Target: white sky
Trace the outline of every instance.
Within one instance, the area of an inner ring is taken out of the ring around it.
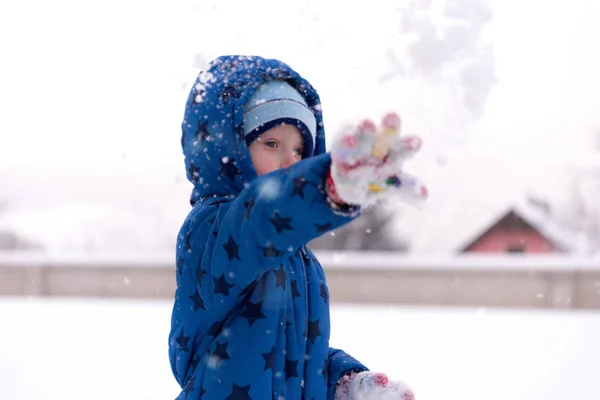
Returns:
[[[181,83],[189,84],[197,70],[191,67],[196,53],[203,52],[209,59],[223,53],[252,53],[282,58],[310,78],[322,94],[326,116],[332,124],[369,108],[371,88],[385,65],[386,48],[404,39],[396,34],[398,16],[392,12],[406,2],[386,1],[365,3],[340,9],[338,3],[309,1],[287,2],[285,12],[279,2],[271,0],[172,3],[164,1],[111,1],[92,4],[66,0],[48,1],[6,1],[0,6],[3,62],[0,104],[4,111],[0,127],[2,160],[43,159],[53,161],[83,158],[110,159],[126,153],[150,160],[171,156],[177,148],[178,125],[183,109],[183,99],[188,89],[182,90]],[[596,107],[600,102],[600,80],[596,79],[596,71],[600,70],[600,57],[597,51],[600,33],[596,23],[600,7],[594,0],[558,1],[545,2],[508,0],[493,3],[494,19],[486,40],[494,44],[499,82],[493,90],[479,136],[486,142],[533,141],[569,129],[575,134],[591,125],[600,123]],[[348,93],[364,86],[365,97],[348,101]]]
[[[525,0],[493,1],[493,22],[487,26],[483,40],[494,45],[497,82],[488,98],[483,118],[463,133],[459,108],[442,96],[449,87],[425,87],[418,79],[401,79],[383,87],[377,81],[388,69],[386,49],[397,48],[408,39],[399,35],[397,9],[409,1],[376,1],[341,7],[339,2],[306,0],[282,3],[274,0],[170,2],[166,1],[116,0],[92,3],[71,0],[43,1],[6,1],[0,4],[1,69],[0,80],[0,180],[5,196],[18,206],[74,199],[88,186],[96,192],[96,201],[108,203],[150,185],[149,194],[169,192],[169,200],[157,199],[165,208],[184,207],[190,187],[174,180],[185,176],[179,142],[184,102],[199,65],[194,66],[195,54],[202,53],[207,61],[223,53],[257,54],[283,59],[309,79],[321,94],[329,137],[333,136],[344,120],[369,116],[377,118],[380,112],[395,109],[403,114],[408,127],[425,137],[424,154],[414,162],[412,171],[424,177],[435,198],[426,211],[435,220],[454,190],[467,197],[498,174],[511,183],[502,190],[514,194],[534,183],[542,188],[557,188],[550,171],[561,171],[566,163],[585,164],[599,156],[591,152],[591,127],[600,125],[600,80],[595,72],[600,70],[600,3],[594,0],[555,1]],[[433,163],[440,154],[452,160],[449,166],[441,169]],[[532,168],[532,161],[543,162],[542,168]]]

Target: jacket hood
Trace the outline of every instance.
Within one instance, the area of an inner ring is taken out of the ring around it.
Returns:
[[[325,137],[319,96],[311,84],[285,63],[274,59],[267,59],[257,56],[227,55],[217,58],[210,63],[207,69],[201,72],[194,83],[186,102],[181,140],[188,180],[194,185],[190,201],[192,205],[204,198],[212,196],[230,196],[239,194],[246,184],[257,176],[246,143],[243,126],[243,106],[260,86],[267,81],[278,80],[287,82],[299,92],[315,115],[317,126],[314,155],[324,154],[326,148]]]

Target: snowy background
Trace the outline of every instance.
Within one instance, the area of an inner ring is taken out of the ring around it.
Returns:
[[[600,126],[599,39],[600,4],[595,0],[553,1],[415,0],[360,2],[343,6],[333,1],[298,0],[286,2],[285,11],[276,0],[226,1],[111,0],[92,4],[69,0],[23,2],[11,0],[0,3],[2,72],[0,82],[0,230],[14,232],[51,250],[172,249],[177,229],[188,210],[189,185],[185,178],[179,139],[185,98],[197,73],[214,57],[228,53],[256,54],[283,59],[307,77],[321,93],[328,136],[331,142],[344,122],[368,116],[377,119],[390,108],[402,114],[408,130],[425,137],[424,153],[408,167],[428,183],[432,199],[420,209],[397,207],[397,234],[407,240],[413,253],[443,253],[453,250],[443,239],[468,233],[459,231],[534,193],[562,213],[585,200],[584,214],[600,217],[594,197],[600,195],[600,136],[595,129]]]
[[[435,309],[346,306],[333,306],[331,344],[344,349],[375,370],[385,371],[392,377],[410,382],[420,400],[505,400],[597,400],[600,396],[600,388],[597,383],[597,364],[600,357],[600,315],[576,312],[546,312],[451,309]],[[180,392],[168,366],[167,341],[171,305],[166,302],[147,302],[13,299],[0,299],[0,398],[18,400],[75,400],[83,398],[91,400],[161,400],[174,398]]]
[[[330,143],[344,123],[366,117],[376,118],[390,109],[401,113],[408,131],[420,134],[426,142],[422,153],[408,168],[428,183],[431,199],[419,209],[397,206],[396,234],[406,240],[413,254],[452,253],[452,239],[468,236],[501,209],[534,195],[561,212],[561,217],[591,221],[600,233],[600,80],[596,77],[600,67],[600,3],[596,0],[551,1],[527,0],[388,0],[343,4],[336,1],[297,0],[283,3],[275,0],[187,0],[27,1],[0,1],[0,212],[0,236],[8,231],[59,255],[69,251],[94,251],[101,254],[172,251],[178,228],[189,209],[190,184],[186,180],[179,139],[184,102],[197,72],[220,54],[256,54],[285,60],[313,83],[321,95],[328,138]],[[381,306],[335,305],[332,311],[332,342],[374,368],[412,383],[420,400],[454,399],[469,400],[599,400],[598,372],[600,319],[599,313],[470,309],[428,309]],[[167,344],[171,303],[167,301],[110,301],[71,299],[1,298],[0,303],[0,398],[21,400],[130,399],[172,399],[179,391],[168,365]]]

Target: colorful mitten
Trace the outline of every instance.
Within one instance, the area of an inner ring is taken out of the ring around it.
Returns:
[[[379,130],[371,120],[364,121],[356,127],[352,133],[344,133],[334,145],[331,153],[332,157],[332,163],[326,189],[334,203],[364,206],[372,205],[381,198],[392,195],[401,196],[404,200],[412,202],[425,200],[427,196],[427,191],[424,185],[416,178],[402,171],[403,163],[421,148],[421,139],[415,136],[400,137],[400,119],[396,113],[389,113],[383,119]]]
[[[334,395],[334,400],[414,400],[414,395],[412,391],[404,382],[398,381],[390,381],[386,374],[366,371],[365,372],[353,373],[343,376],[338,383]]]

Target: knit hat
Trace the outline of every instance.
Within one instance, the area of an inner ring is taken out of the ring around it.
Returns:
[[[282,81],[269,81],[259,87],[244,106],[244,117],[243,126],[247,144],[249,145],[262,133],[282,123],[291,124],[298,128],[303,138],[304,150],[304,157],[312,156],[314,150],[316,134],[316,119],[303,97],[289,83]]]

